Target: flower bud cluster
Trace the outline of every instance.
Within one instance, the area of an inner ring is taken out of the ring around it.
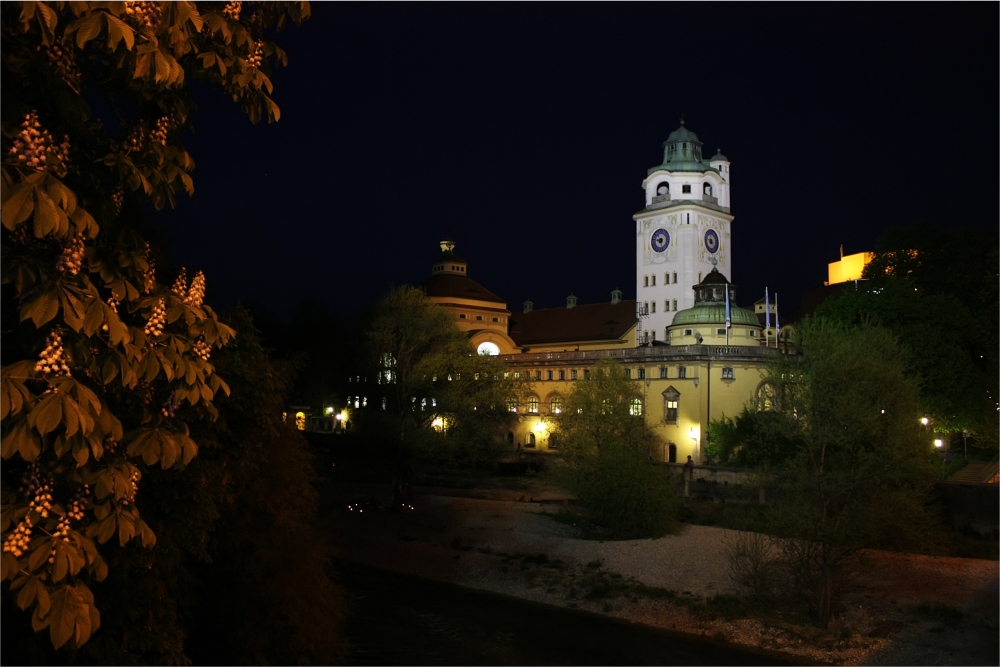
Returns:
[[[82,270],[84,255],[84,234],[80,233],[75,236],[68,246],[64,248],[56,264],[56,270],[71,275],[77,275]]]
[[[52,535],[54,539],[49,555],[48,564],[54,564],[57,551],[57,544],[60,539],[64,544],[70,541],[69,537],[70,523],[69,518],[64,516],[60,518],[56,528]]]
[[[82,73],[72,55],[72,46],[63,39],[49,46],[41,45],[36,49],[44,53],[49,62],[54,68],[59,78],[75,92],[79,94],[82,78]]]
[[[70,369],[68,363],[68,356],[65,352],[62,342],[61,334],[58,329],[53,329],[47,337],[47,345],[40,355],[35,367],[35,372],[49,373],[61,376],[70,375]]]
[[[119,443],[113,436],[109,435],[104,438],[103,444],[104,454],[111,455],[115,454]]]
[[[193,347],[194,353],[204,361],[209,361],[211,353],[211,347],[203,338],[199,338],[195,343]]]
[[[127,506],[133,503],[138,492],[139,482],[141,475],[136,467],[132,467],[129,481],[131,486],[131,492],[127,492],[119,499],[120,505]]]
[[[21,131],[15,136],[9,154],[16,156],[19,164],[37,171],[44,171],[49,169],[59,177],[65,176],[69,159],[69,139],[67,134],[62,143],[57,145],[51,133],[42,127],[36,111],[30,111],[25,117],[21,125]]]
[[[67,511],[67,517],[72,520],[81,521],[84,517],[84,511],[86,506],[87,498],[90,494],[89,485],[85,484],[77,489],[72,498]]]
[[[182,299],[186,299],[188,290],[188,286],[186,268],[182,267],[170,290],[176,295]]]
[[[222,12],[224,16],[231,20],[237,21],[239,20],[242,8],[242,2],[238,0],[234,0],[227,3],[223,9]]]
[[[19,557],[28,550],[33,524],[29,513],[16,527],[14,531],[9,534],[2,547],[3,552],[8,553],[12,553],[14,557]]]
[[[155,306],[152,314],[146,324],[144,331],[147,336],[152,337],[156,337],[162,335],[164,326],[166,321],[166,313],[164,300],[160,299]]]
[[[128,152],[140,152],[144,150],[148,142],[149,138],[148,134],[144,126],[140,124],[132,127],[125,139],[123,145],[124,149]]]
[[[255,45],[254,50],[247,58],[247,62],[250,67],[260,67],[263,60],[263,41],[255,41],[254,44]]]
[[[145,254],[144,256],[148,266],[148,268],[143,275],[143,290],[144,294],[150,294],[156,285],[155,276],[155,260],[151,256],[151,248],[148,242],[145,245]]]
[[[167,146],[167,141],[168,133],[178,125],[175,120],[168,116],[163,116],[157,120],[154,130],[150,133],[149,137],[152,142],[163,146]]]
[[[51,494],[54,481],[51,473],[42,473],[38,462],[33,462],[23,476],[21,485],[18,490],[20,494],[31,497],[29,504],[29,512],[38,512],[42,518],[47,518],[51,508],[52,498]]]
[[[175,412],[180,406],[180,402],[176,398],[174,392],[171,393],[167,400],[162,406],[161,411],[164,417],[174,418]]]
[[[138,26],[147,28],[154,31],[159,23],[161,16],[161,10],[159,2],[144,0],[126,0],[125,5],[127,16],[135,21]]]
[[[205,290],[206,284],[205,277],[202,271],[198,271],[192,280],[190,287],[184,300],[185,303],[191,306],[198,307],[202,305],[205,294]]]
[[[123,206],[124,200],[124,196],[122,188],[120,187],[116,187],[112,194],[112,199],[115,210],[115,216],[119,215]]]

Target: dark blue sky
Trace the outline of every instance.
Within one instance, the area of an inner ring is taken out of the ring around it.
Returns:
[[[206,270],[210,302],[221,308],[243,298],[287,314],[302,298],[319,299],[347,315],[371,306],[391,284],[420,282],[428,276],[440,237],[449,229],[474,279],[507,300],[513,311],[528,297],[539,307],[561,305],[571,291],[584,303],[607,300],[616,286],[635,298],[635,257],[632,214],[643,207],[642,178],[662,158],[662,143],[683,114],[710,154],[720,147],[732,162],[734,280],[744,306],[763,295],[765,285],[781,294],[783,312],[792,312],[803,290],[821,285],[841,243],[846,253],[868,250],[888,227],[930,219],[943,226],[991,227],[998,225],[998,4],[817,4],[518,4],[314,3],[311,21],[276,36],[291,62],[273,76],[282,117],[278,124],[251,126],[223,96],[202,94],[189,147],[197,163],[195,197],[156,217],[176,256],[191,270]]]

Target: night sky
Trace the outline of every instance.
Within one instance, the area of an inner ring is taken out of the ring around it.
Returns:
[[[347,317],[370,307],[392,284],[417,284],[428,276],[442,236],[450,232],[472,278],[503,298],[515,313],[529,297],[537,307],[562,306],[571,291],[584,303],[609,300],[613,288],[635,298],[634,213],[642,208],[645,170],[662,162],[662,143],[683,116],[710,156],[719,147],[732,162],[732,253],[739,303],[748,306],[768,288],[781,294],[782,312],[792,314],[803,290],[820,286],[842,243],[846,254],[870,249],[887,228],[929,219],[945,227],[986,227],[998,225],[998,4],[836,4],[460,4],[314,3],[312,20],[275,36],[291,62],[272,76],[283,118],[277,124],[252,126],[225,96],[198,90],[197,132],[187,140],[196,162],[196,196],[153,216],[177,260],[208,275],[209,301],[218,308],[252,300],[283,316],[304,299],[322,300]]]

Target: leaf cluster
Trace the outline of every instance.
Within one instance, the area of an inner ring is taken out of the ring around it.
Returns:
[[[266,3],[238,18],[227,17],[215,6],[201,10],[193,2],[18,2],[0,6],[3,81],[0,210],[3,237],[2,252],[3,369],[0,378],[3,473],[2,479],[3,595],[29,614],[33,631],[48,630],[52,647],[78,649],[102,623],[90,586],[107,578],[112,539],[122,550],[137,542],[150,549],[158,538],[138,507],[140,480],[154,472],[172,475],[191,464],[199,449],[191,428],[218,417],[214,401],[230,391],[208,358],[235,335],[184,278],[170,287],[158,281],[150,247],[121,213],[148,202],[158,208],[174,203],[177,192],[193,193],[193,160],[180,141],[194,106],[186,85],[192,77],[207,80],[241,103],[252,121],[280,114],[270,97],[269,63],[285,61],[283,52],[263,37],[265,29],[308,17],[308,4]],[[205,65],[209,51],[217,60]]]

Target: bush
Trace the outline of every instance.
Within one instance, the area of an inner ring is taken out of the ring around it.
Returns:
[[[773,598],[778,577],[777,564],[773,554],[772,541],[770,537],[761,533],[738,531],[728,533],[724,543],[724,551],[728,566],[728,574],[738,593],[745,599],[757,605],[764,606]]]

